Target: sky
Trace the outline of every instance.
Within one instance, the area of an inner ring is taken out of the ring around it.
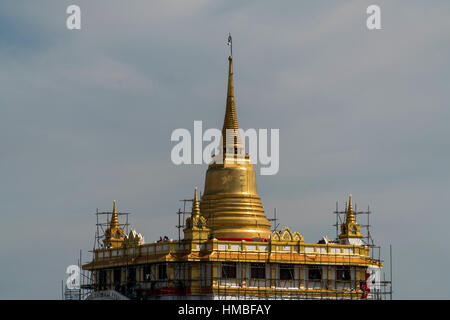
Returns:
[[[450,213],[446,202],[450,194],[450,110],[448,102],[450,97],[450,2],[445,0],[249,1],[165,0],[139,1],[38,0],[34,1],[0,0],[0,274],[0,299],[59,299],[67,265],[76,264],[81,248],[84,263],[90,260],[94,242],[95,210],[108,211],[116,199],[120,211],[131,212],[130,223],[151,243],[163,235],[176,239],[177,210],[181,207],[180,199],[192,198],[194,188],[203,189],[207,165],[174,165],[169,156],[175,143],[170,141],[172,131],[178,128],[193,130],[194,120],[202,120],[204,128],[221,128],[225,109],[228,55],[227,34],[233,35],[233,59],[237,114],[241,128],[275,128],[280,130],[280,169],[277,175],[257,176],[258,190],[268,217],[276,207],[280,225],[302,233],[306,242],[315,243],[324,236],[335,237],[333,210],[338,200],[342,209],[350,191],[358,208],[372,208],[371,234],[381,247],[386,270],[389,274],[389,244],[393,249],[393,299],[450,299],[447,274],[450,257],[447,241]],[[66,8],[73,3],[81,7],[81,30],[66,29]],[[382,30],[368,31],[366,8],[372,4],[380,5]]]

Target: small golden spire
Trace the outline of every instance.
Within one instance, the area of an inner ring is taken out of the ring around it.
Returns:
[[[195,188],[194,198],[193,202],[192,211],[192,216],[195,216],[200,215],[200,210],[198,198],[197,192],[197,188]]]
[[[349,202],[347,210],[346,222],[348,223],[350,222],[355,223],[355,216],[352,205],[352,196],[353,195],[349,194]]]
[[[198,197],[197,188],[195,188],[194,198],[193,200],[192,211],[191,215],[186,220],[186,224],[184,230],[184,235],[186,240],[204,240],[208,239],[210,230],[207,225],[207,221],[200,213],[200,209]]]
[[[341,226],[341,233],[339,236],[340,239],[343,239],[344,243],[351,244],[361,244],[361,238],[363,237],[360,231],[360,225],[356,222],[355,213],[353,209],[352,202],[352,196],[353,195],[349,194],[349,199],[347,208],[346,213],[346,218],[345,222]]]
[[[119,226],[118,220],[118,216],[116,208],[116,200],[114,200],[113,203],[113,211],[111,219],[110,227],[111,229],[116,228]]]
[[[111,218],[110,225],[105,231],[105,238],[103,241],[105,247],[111,247],[116,248],[121,246],[122,245],[124,233],[122,228],[120,227],[118,219],[118,215],[116,201],[115,199],[113,202],[113,210]]]

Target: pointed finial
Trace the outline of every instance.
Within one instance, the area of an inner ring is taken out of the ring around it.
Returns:
[[[355,222],[355,217],[352,205],[352,196],[350,192],[349,197],[349,201],[347,211],[347,222]]]
[[[350,192],[346,213],[346,217],[345,222],[341,224],[341,232],[339,236],[340,239],[347,239],[342,243],[351,244],[361,244],[361,240],[354,240],[362,238],[362,234],[360,232],[360,227],[355,218],[355,213],[353,209],[352,196]]]
[[[222,140],[223,144],[224,154],[229,153],[238,154],[242,149],[242,145],[238,129],[239,129],[238,124],[236,111],[234,90],[233,71],[233,59],[230,55],[228,59],[229,61],[228,84],[227,90],[226,109],[223,126],[222,133]],[[234,141],[227,141],[226,136],[227,130],[231,130],[232,136]],[[233,152],[230,152],[230,149],[233,149]]]
[[[195,189],[193,204],[192,209],[192,215],[198,215],[200,214],[200,210],[198,198],[197,191],[197,186]]]
[[[116,206],[116,200],[114,200],[113,203],[113,211],[111,219],[111,228],[118,227],[119,223],[118,222],[118,218]]]
[[[238,125],[236,113],[234,90],[233,71],[233,67],[232,56],[228,57],[229,62],[228,83],[227,91],[226,110],[223,127],[223,134],[225,129],[233,129],[238,130]]]
[[[230,56],[234,55],[232,53],[232,38],[231,33],[229,33],[228,38],[227,45],[231,46],[230,47]]]

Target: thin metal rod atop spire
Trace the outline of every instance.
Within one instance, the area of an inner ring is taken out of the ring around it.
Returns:
[[[232,53],[232,38],[231,33],[229,33],[227,45],[231,46],[230,47],[230,56],[234,55]]]

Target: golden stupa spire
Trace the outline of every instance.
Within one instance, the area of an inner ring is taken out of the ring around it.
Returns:
[[[339,236],[340,239],[343,239],[344,243],[351,244],[361,244],[360,239],[357,238],[362,238],[362,234],[360,232],[360,225],[356,222],[355,215],[352,204],[352,196],[353,195],[349,194],[349,199],[346,212],[346,220],[341,226],[341,232]]]
[[[197,192],[197,188],[195,188],[194,198],[193,202],[192,211],[192,216],[196,216],[200,215],[200,209],[198,197]]]
[[[105,238],[103,241],[105,247],[111,247],[116,248],[121,246],[124,238],[124,234],[123,229],[119,226],[118,215],[117,211],[116,200],[114,200],[113,203],[113,210],[111,218],[110,225],[105,231]]]
[[[352,222],[350,223],[355,223],[355,214],[353,210],[352,203],[352,196],[353,195],[349,194],[349,201],[347,210],[346,219],[347,223]]]
[[[200,204],[199,202],[197,188],[195,188],[194,198],[193,200],[192,211],[191,216],[186,219],[186,224],[184,230],[184,235],[186,240],[204,240],[208,239],[210,230],[207,225],[207,221],[200,213]]]
[[[233,73],[233,69],[232,56],[229,56],[228,60],[229,60],[228,84],[227,92],[226,109],[224,120],[222,133],[225,134],[225,129],[229,129],[238,130],[238,124],[236,112],[235,99],[234,92]]]
[[[237,154],[241,153],[242,146],[238,129],[239,129],[238,124],[236,110],[234,90],[233,73],[233,58],[231,54],[228,58],[229,63],[228,80],[227,94],[226,107],[222,132],[223,154]],[[228,130],[233,130],[229,133],[233,134],[234,141],[227,141],[226,136]],[[232,45],[231,34],[229,35],[228,42],[231,47]]]
[[[118,216],[116,208],[116,200],[114,200],[113,203],[113,210],[111,220],[110,227],[111,229],[116,228],[119,226],[118,220]]]

